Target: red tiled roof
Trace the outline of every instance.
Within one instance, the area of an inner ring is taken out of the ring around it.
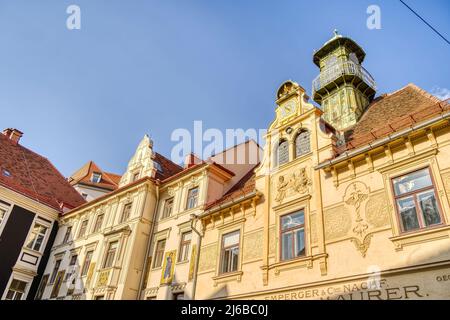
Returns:
[[[158,171],[157,171],[156,175],[156,179],[163,180],[168,178],[184,170],[183,169],[182,167],[176,164],[162,155],[156,152],[155,151],[155,156],[154,161],[156,161],[161,166],[162,172]]]
[[[340,154],[344,152],[369,143],[380,138],[385,137],[394,132],[408,127],[415,123],[420,122],[440,114],[450,109],[449,101],[442,101],[413,84],[408,84],[407,86],[393,93],[383,95],[375,99],[369,106],[366,112],[356,124],[344,132],[345,136],[346,144],[337,149],[337,153]]]
[[[81,168],[73,174],[69,179],[69,183],[73,186],[77,184],[82,184],[99,188],[106,189],[111,191],[117,189],[121,176],[114,174],[105,172],[97,165],[92,161],[90,161]],[[101,179],[99,183],[96,183],[91,180],[93,172],[101,174]]]
[[[0,133],[0,184],[12,190],[44,204],[57,210],[62,211],[62,206],[72,208],[85,203],[83,197],[77,192],[51,163],[49,160],[22,146],[12,141],[4,135]]]
[[[245,175],[222,197],[216,200],[205,205],[205,210],[211,209],[220,205],[239,198],[246,195],[251,193],[251,192],[255,191],[255,177],[254,170],[257,165],[253,168]]]

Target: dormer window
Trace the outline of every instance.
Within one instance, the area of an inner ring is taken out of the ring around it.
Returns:
[[[155,161],[154,160],[154,165],[157,170],[157,171],[162,173],[163,171],[161,166],[160,163],[159,163]]]
[[[2,175],[9,178],[10,176],[11,178],[11,174],[10,171],[9,171],[6,169],[2,169]]]
[[[92,174],[91,181],[94,183],[99,183],[101,182],[102,174],[97,172],[95,172]]]

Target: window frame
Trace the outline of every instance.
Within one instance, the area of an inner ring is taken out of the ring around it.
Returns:
[[[91,265],[94,252],[94,250],[88,250],[85,255],[83,263],[80,274],[81,277],[87,276],[90,266]],[[90,258],[89,255],[89,253],[90,254]],[[88,258],[89,257],[89,260]]]
[[[164,202],[163,208],[160,221],[161,220],[171,217],[173,212],[174,206],[174,197],[167,198]],[[171,210],[170,211],[168,214],[166,214],[167,210],[166,210],[168,206],[168,202],[171,202],[171,207],[170,205]]]
[[[119,248],[119,241],[117,240],[112,241],[108,242],[105,253],[104,258],[102,265],[102,269],[106,269],[113,268],[114,266],[117,255],[117,252]],[[112,251],[111,247],[114,243],[116,246],[114,249],[114,253],[111,259],[110,260],[110,255]],[[107,262],[110,261],[110,263]]]
[[[441,204],[439,199],[438,194],[436,187],[436,182],[432,173],[432,170],[430,166],[422,167],[396,175],[389,177],[390,181],[391,191],[392,198],[394,203],[396,220],[400,229],[399,230],[401,235],[405,235],[419,232],[441,227],[441,226],[446,224]],[[430,186],[415,190],[411,192],[404,193],[400,195],[396,195],[395,190],[394,180],[398,178],[412,174],[421,171],[425,170],[426,168],[430,177],[431,182],[431,186]],[[423,221],[423,214],[422,209],[417,198],[417,194],[432,190],[435,197],[439,215],[440,219],[440,223],[426,226]],[[400,199],[407,198],[408,197],[412,197],[414,201],[416,212],[417,219],[419,224],[419,228],[414,229],[407,231],[404,230],[404,228],[401,215],[399,210],[397,201]]]
[[[71,235],[73,228],[73,226],[71,225],[66,227],[66,232],[65,232],[62,244],[66,244],[70,242]]]
[[[49,285],[55,284],[54,283],[55,281],[58,273],[61,266],[62,258],[57,258],[59,259],[56,259],[52,269],[52,271],[50,275],[49,281]],[[57,268],[56,266],[57,264]]]
[[[123,223],[128,221],[131,215],[132,208],[133,202],[128,202],[126,203],[125,203],[122,209],[122,213],[121,214],[119,223]],[[126,209],[127,210],[127,214],[125,217]],[[128,209],[129,207],[129,211]]]
[[[101,213],[97,215],[95,221],[93,231],[94,233],[99,232],[102,228],[105,214],[103,213]],[[101,221],[99,225],[99,220],[101,216]]]
[[[219,264],[219,268],[218,273],[220,276],[234,273],[240,271],[241,247],[240,249],[241,243],[241,237],[242,233],[240,228],[236,230],[224,233],[221,236],[220,258]],[[225,263],[224,259],[225,253],[226,251],[230,251],[234,248],[238,247],[237,262],[236,270],[230,270],[224,271],[224,263]],[[232,245],[225,247],[224,242],[226,236],[229,236],[234,234],[238,234],[239,239],[237,244]]]
[[[290,151],[289,144],[290,144],[288,139],[283,138],[279,140],[276,151],[276,162],[277,166],[281,166],[286,164],[290,162]],[[286,161],[281,163],[280,160],[280,148],[285,142],[286,144],[286,152],[287,154]]]
[[[152,265],[152,269],[157,269],[162,267],[164,258],[164,254],[166,247],[167,242],[165,238],[161,239],[158,239],[155,244],[154,254],[153,257],[154,257]],[[158,251],[158,244],[162,242],[164,242],[164,245],[161,250],[160,248]],[[159,257],[158,254],[161,254],[161,260],[157,266],[156,264],[158,260],[157,257]]]
[[[194,209],[194,208],[198,207],[199,203],[199,186],[196,186],[189,188],[187,193],[186,204],[186,210]],[[190,195],[192,190],[196,190],[195,198],[195,204],[192,206],[190,206]]]
[[[92,173],[91,182],[94,183],[100,183],[102,179],[102,173],[98,172],[94,172]],[[98,179],[95,178],[97,177]]]
[[[26,297],[27,289],[28,284],[29,286],[29,282],[15,278],[13,277],[10,283],[9,284],[8,288],[6,291],[5,296],[5,300],[14,301],[19,300],[23,300],[24,297]],[[17,290],[17,288],[13,289],[12,288],[14,281],[20,282],[25,284],[23,291]],[[10,291],[14,292],[13,293],[13,297],[14,298],[10,299],[7,298]],[[20,294],[19,298],[17,300],[17,294]]]
[[[306,211],[304,207],[300,209],[292,212],[286,213],[279,215],[279,243],[279,253],[278,258],[280,262],[292,261],[298,259],[305,258],[307,255],[306,229]],[[299,256],[295,256],[295,237],[292,238],[293,244],[292,248],[293,252],[293,258],[287,259],[283,259],[283,240],[282,236],[286,233],[294,233],[295,230],[299,230],[303,229],[304,254]],[[303,225],[294,227],[284,230],[282,228],[282,219],[287,216],[295,214],[300,212],[304,213],[303,214]]]
[[[35,221],[34,221],[26,241],[25,246],[28,249],[37,252],[42,252],[42,249],[45,248],[45,244],[47,237],[49,229],[49,226],[45,225],[42,223]],[[34,230],[37,224],[40,227],[45,228],[45,233],[42,234],[39,230],[36,234]],[[39,236],[43,237],[42,238],[41,243],[40,243],[38,248],[36,250],[37,239],[38,241]],[[31,243],[30,240],[34,237],[33,241]]]
[[[78,238],[80,238],[86,236],[88,227],[89,219],[83,219],[85,220],[81,221],[79,230],[78,231]],[[84,230],[83,230],[83,226],[84,222],[86,224],[84,228]],[[83,233],[81,232],[83,231]]]
[[[189,254],[191,250],[192,238],[192,231],[186,231],[181,234],[179,248],[178,254],[178,258],[177,262],[182,263],[180,262],[185,262],[189,261]],[[190,234],[191,238],[188,240],[184,240],[184,237],[189,234]]]
[[[311,153],[311,133],[308,129],[304,128],[303,128],[299,130],[298,131],[294,139],[295,152],[294,157],[295,155],[295,159],[302,157],[310,153]],[[304,134],[305,132],[308,136],[308,151],[300,154],[299,155],[297,141],[302,134]]]

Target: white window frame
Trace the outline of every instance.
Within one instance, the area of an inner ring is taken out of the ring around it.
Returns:
[[[0,234],[2,233],[3,229],[7,222],[10,214],[12,210],[13,206],[14,205],[9,205],[9,206],[5,204],[1,203],[0,204],[0,209],[4,210],[5,212],[5,213],[3,217],[0,221]]]
[[[24,244],[24,248],[32,251],[42,253],[46,247],[47,241],[51,232],[51,227],[53,226],[49,223],[40,219],[39,220],[39,216],[36,216],[31,226]],[[46,232],[41,243],[39,250],[35,250],[34,248],[35,242],[37,238],[35,240],[33,244],[32,248],[29,248],[27,244],[30,239],[31,235],[32,237],[34,227],[37,223],[38,224],[46,228]]]

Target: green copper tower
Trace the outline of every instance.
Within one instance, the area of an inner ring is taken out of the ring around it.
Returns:
[[[365,53],[361,47],[353,40],[338,34],[337,30],[334,30],[334,37],[327,42],[314,54],[313,61],[320,69],[320,75],[313,80],[313,98],[318,104],[322,106],[324,113],[324,119],[338,130],[342,130],[350,127],[358,121],[375,95],[376,91],[376,84],[370,73],[365,70],[362,66],[365,57]]]

